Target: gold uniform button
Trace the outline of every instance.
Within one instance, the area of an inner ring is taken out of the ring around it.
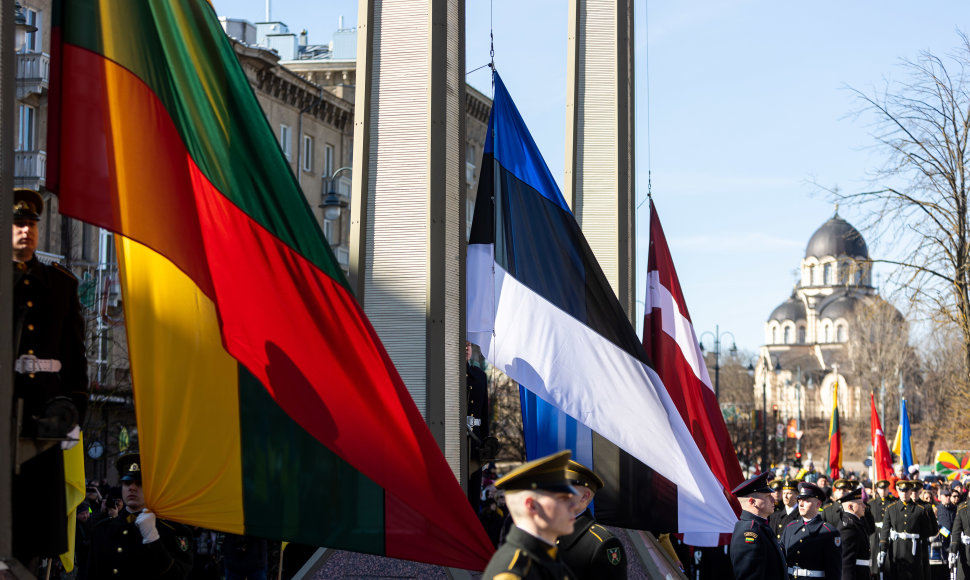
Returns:
[[[30,373],[29,372],[28,377],[32,379],[35,378],[35,374],[34,373]]]
[[[23,281],[24,285],[30,285],[30,280],[28,279],[26,279]]]
[[[118,553],[124,552],[125,551],[121,549],[121,546],[118,546]]]
[[[33,349],[29,349],[27,354],[32,355],[34,354],[34,350]]]
[[[32,307],[33,305],[32,301],[27,301],[26,305],[28,306],[26,307]]]
[[[28,324],[28,327],[27,327],[29,331],[33,331],[34,329],[34,325],[32,324]]]
[[[122,535],[126,535],[128,534],[128,530],[123,530],[122,533]]]

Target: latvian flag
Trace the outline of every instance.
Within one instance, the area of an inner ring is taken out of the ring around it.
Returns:
[[[496,73],[494,105],[491,112],[468,254],[467,282],[468,340],[480,345],[486,358],[541,401],[575,420],[578,424],[551,421],[525,426],[537,440],[560,441],[607,483],[596,497],[594,509],[600,522],[660,532],[721,532],[731,530],[736,519],[731,506],[656,372],[601,270],[504,85]]]

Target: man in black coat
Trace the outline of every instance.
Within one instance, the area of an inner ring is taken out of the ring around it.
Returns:
[[[502,579],[551,580],[576,578],[560,557],[556,542],[558,538],[572,533],[577,494],[566,472],[571,451],[567,450],[526,463],[495,481],[495,488],[505,491],[506,501],[514,523],[501,545],[490,560],[482,576],[482,580]]]
[[[117,466],[122,482],[122,494],[125,506],[116,517],[102,521],[95,527],[92,538],[88,578],[95,580],[110,578],[137,580],[183,580],[190,577],[192,569],[192,535],[189,529],[178,523],[157,519],[154,513],[147,509],[141,485],[140,454],[128,454],[118,459]]]
[[[870,546],[871,562],[870,571],[873,576],[878,576],[879,572],[879,567],[877,561],[877,555],[879,552],[879,533],[883,525],[885,510],[898,499],[890,493],[890,482],[884,479],[877,481],[874,485],[874,490],[876,495],[868,502],[869,512],[874,522],[874,529],[870,536]]]
[[[862,500],[862,489],[856,489],[842,495],[839,501],[842,506],[839,530],[841,539],[842,559],[842,580],[870,580],[870,549],[868,528],[864,520],[866,507]]]
[[[593,472],[577,462],[570,460],[567,470],[571,483],[578,493],[576,510],[579,514],[575,519],[573,533],[560,537],[557,542],[562,560],[578,578],[587,578],[625,580],[627,576],[627,559],[622,543],[607,529],[597,524],[591,512],[588,508],[596,492],[603,487],[603,481]]]
[[[17,559],[26,563],[35,558],[54,557],[67,550],[66,502],[63,457],[60,442],[51,439],[64,438],[82,422],[87,396],[87,367],[84,342],[84,325],[80,310],[77,279],[60,265],[45,265],[35,257],[39,238],[38,223],[44,208],[43,200],[37,192],[20,188],[14,192],[12,239],[13,277],[13,357],[15,410],[20,407],[21,426],[19,436],[25,439],[45,438],[36,444],[37,454],[24,460],[12,481],[13,511],[13,552]]]
[[[841,520],[842,505],[839,501],[843,495],[851,491],[857,487],[857,484],[846,479],[837,479],[832,486],[831,498],[832,502],[823,508],[821,512],[822,519],[833,527],[838,528]]]
[[[948,560],[949,566],[956,569],[958,579],[962,580],[970,578],[970,546],[970,512],[967,500],[959,504],[955,515],[949,550],[950,554]]]
[[[482,451],[487,449],[485,445],[489,434],[488,382],[485,372],[479,367],[472,363],[473,348],[471,343],[466,341],[467,416],[469,441],[469,455],[468,462],[469,476],[467,484],[467,495],[474,510],[478,515],[481,505],[482,479]]]
[[[782,533],[785,527],[791,522],[799,517],[797,506],[797,482],[793,480],[785,479],[782,485],[782,509],[774,511],[768,518],[768,524],[774,533],[777,541],[780,542]]]
[[[782,537],[782,545],[789,568],[789,574],[794,577],[819,577],[821,573],[828,580],[841,578],[842,565],[841,538],[836,528],[822,521],[819,511],[824,495],[820,488],[814,484],[802,482],[799,486],[798,500],[800,517],[785,528]]]
[[[767,485],[768,473],[766,472],[758,476],[753,477],[736,487],[732,492],[738,499],[743,511],[733,530],[730,548],[730,556],[735,580],[755,579],[760,580],[788,579],[786,560],[771,529],[767,524],[766,517],[771,514],[774,507],[770,489]]]
[[[936,534],[931,518],[923,507],[914,501],[917,482],[901,480],[896,483],[896,488],[900,495],[900,501],[894,503],[886,509],[880,534],[880,550],[877,560],[882,570],[891,570],[894,580],[926,580],[929,572],[928,553],[928,539]]]

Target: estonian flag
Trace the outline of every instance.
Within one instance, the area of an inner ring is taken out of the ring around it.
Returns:
[[[563,430],[563,422],[536,422],[530,427],[538,441],[559,441],[574,452],[576,459],[594,470],[607,485],[596,495],[594,509],[600,522],[660,532],[721,532],[731,530],[737,517],[652,366],[499,76],[494,74],[495,96],[491,113],[467,258],[467,339],[480,346],[487,360],[534,394],[538,416],[550,405],[581,423],[557,433],[543,432],[544,425]]]

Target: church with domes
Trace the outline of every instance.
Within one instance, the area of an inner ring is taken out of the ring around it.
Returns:
[[[867,417],[869,412],[869,390],[854,382],[847,354],[847,344],[854,331],[854,314],[860,306],[882,301],[872,282],[871,262],[867,245],[859,231],[840,216],[836,213],[811,236],[799,269],[800,276],[789,297],[772,311],[765,325],[765,344],[761,349],[755,372],[754,390],[756,407],[760,408],[764,397],[768,409],[777,409],[779,422],[799,418],[803,420],[828,419],[831,414],[834,383],[838,372],[840,420],[851,420]]]

